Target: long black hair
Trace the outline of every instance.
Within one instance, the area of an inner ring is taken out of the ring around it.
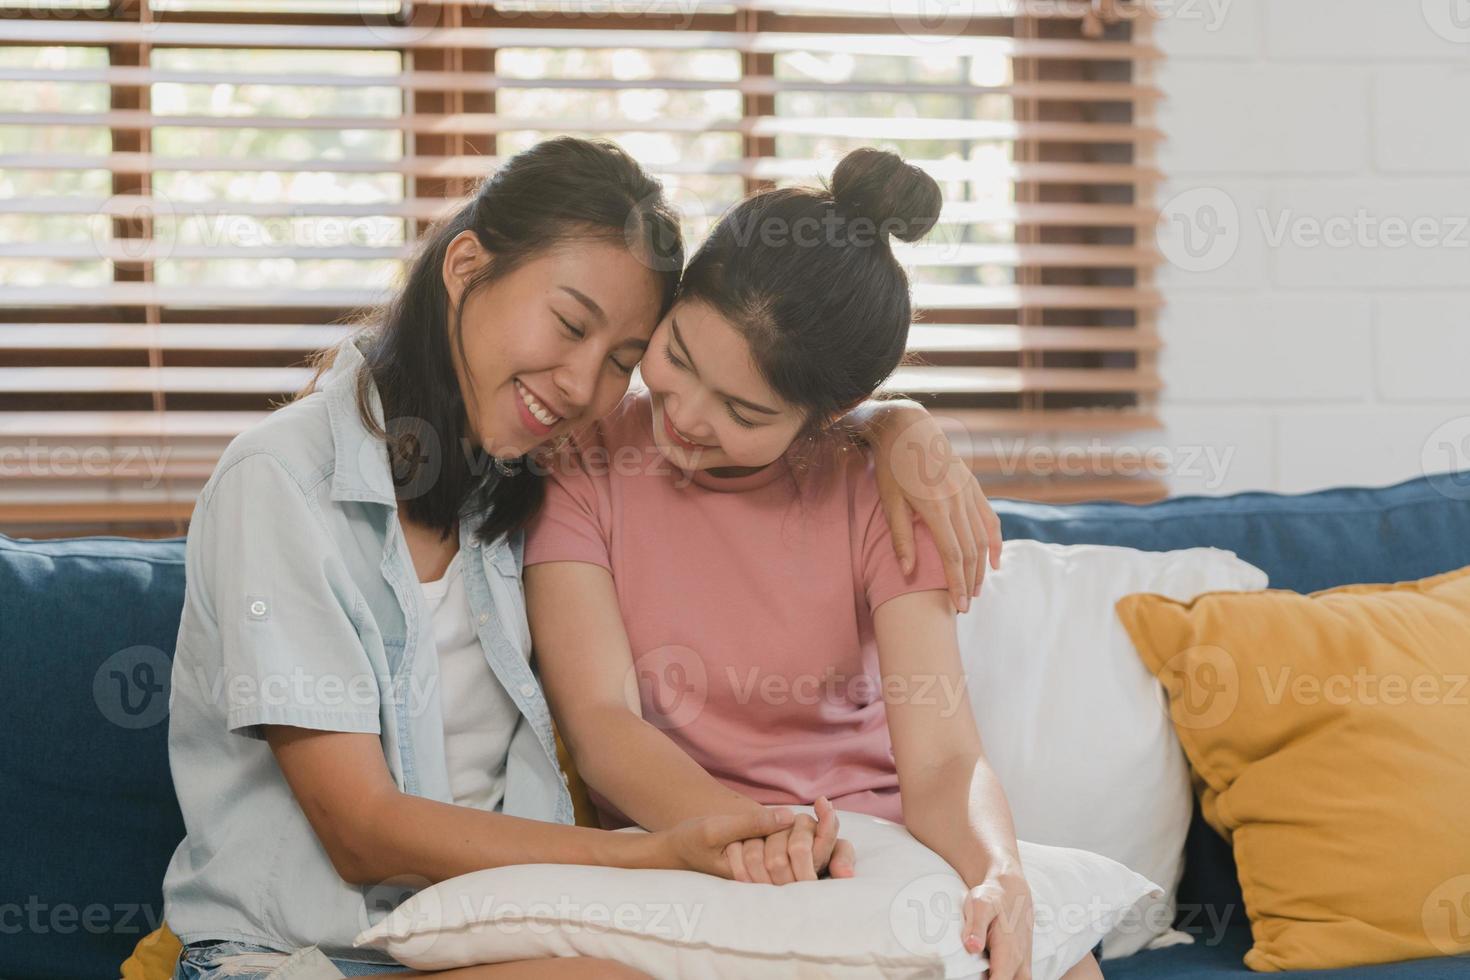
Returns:
[[[462,311],[471,294],[567,240],[593,238],[626,245],[653,271],[662,290],[660,318],[674,300],[684,256],[677,218],[660,184],[614,142],[563,137],[541,142],[508,160],[453,214],[430,229],[419,244],[401,289],[345,342],[357,343],[367,363],[357,378],[357,405],[365,427],[387,442],[398,502],[414,522],[438,529],[443,539],[453,531],[461,508],[473,494],[486,518],[477,535],[486,544],[530,520],[544,497],[543,474],[523,457],[515,461],[488,460],[467,436],[468,420],[451,353],[452,338],[463,361]],[[455,307],[451,308],[441,269],[450,241],[468,229],[492,258],[469,278]],[[315,359],[316,375],[295,397],[308,395],[334,360],[337,348],[330,348]],[[370,391],[376,385],[386,426],[378,427],[371,413]]]
[[[837,164],[829,185],[818,188],[781,188],[748,197],[723,216],[690,261],[678,295],[704,302],[744,335],[763,378],[784,401],[807,411],[808,419],[798,438],[814,439],[837,416],[869,397],[903,359],[912,315],[909,282],[888,241],[891,236],[910,243],[924,236],[937,221],[942,202],[939,186],[929,175],[889,152],[864,147],[850,152]]]

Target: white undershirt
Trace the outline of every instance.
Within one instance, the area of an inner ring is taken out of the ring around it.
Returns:
[[[420,584],[433,621],[434,640],[439,661],[441,701],[449,782],[455,803],[487,810],[498,810],[503,800],[506,758],[518,718],[518,709],[493,674],[471,621],[471,613],[464,585],[461,557],[458,551],[441,579]]]

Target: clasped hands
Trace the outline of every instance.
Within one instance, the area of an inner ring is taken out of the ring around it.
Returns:
[[[764,836],[734,841],[725,846],[724,855],[732,878],[739,881],[782,885],[794,882],[815,880],[825,875],[835,878],[853,877],[856,853],[851,842],[837,837],[838,823],[835,809],[824,795],[814,802],[816,817],[796,812],[792,825]]]

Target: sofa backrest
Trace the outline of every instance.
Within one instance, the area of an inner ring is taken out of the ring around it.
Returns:
[[[118,965],[162,917],[161,876],[183,831],[167,764],[166,690],[184,591],[183,538],[149,541],[104,536],[51,542],[0,537],[0,688],[10,700],[0,718],[5,750],[0,762],[0,815],[11,842],[0,850],[1,893],[0,904],[0,976],[10,980],[115,976]],[[1351,582],[1414,579],[1470,564],[1470,474],[1419,479],[1383,489],[1342,489],[1298,496],[1252,493],[1217,498],[1186,497],[1140,506],[1107,502],[1061,506],[996,501],[1006,537],[1167,550],[1204,545],[1226,548],[1267,571],[1274,586],[1306,591]],[[1190,836],[1181,902],[1215,905],[1212,913],[1243,917],[1229,848],[1198,818]]]
[[[105,537],[52,541],[14,540],[0,535],[0,688],[7,700],[0,719],[4,750],[0,758],[0,823],[7,831],[0,854],[0,932],[0,978],[116,978],[121,960],[163,919],[160,880],[183,828],[172,787],[166,751],[167,686],[184,594],[184,539],[152,541]]]
[[[1102,502],[1058,506],[1015,501],[995,501],[1005,538],[1032,538],[1060,543],[1110,544],[1157,552],[1208,545],[1229,550],[1268,573],[1271,587],[1309,592],[1355,582],[1389,582],[1416,579],[1470,564],[1470,471],[1417,478],[1384,488],[1338,488],[1297,495],[1251,492],[1218,497],[1182,496],[1144,505]]]

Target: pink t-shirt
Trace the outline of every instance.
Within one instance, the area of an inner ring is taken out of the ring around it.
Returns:
[[[916,521],[916,570],[906,578],[894,553],[869,453],[855,449],[829,465],[797,474],[784,459],[750,476],[723,480],[704,472],[686,473],[664,460],[654,444],[648,393],[635,391],[579,441],[580,455],[563,459],[547,486],[546,504],[528,530],[524,563],[578,560],[610,569],[634,660],[644,714],[722,783],[765,804],[809,804],[823,793],[839,808],[903,820],[873,630],[872,609],[902,593],[947,588],[939,553],[926,527]],[[628,819],[594,793],[604,826],[624,826]]]

